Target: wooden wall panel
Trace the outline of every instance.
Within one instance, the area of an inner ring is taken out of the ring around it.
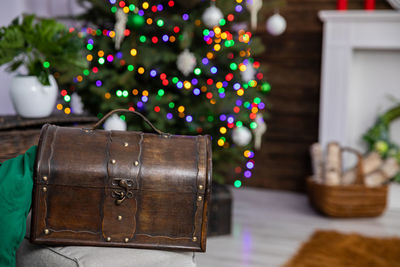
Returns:
[[[268,122],[268,132],[264,135],[262,149],[256,152],[256,165],[253,177],[245,181],[243,185],[298,191],[303,191],[305,186],[305,179],[311,172],[308,150],[310,145],[318,139],[318,130],[322,38],[322,24],[317,15],[319,10],[334,10],[336,6],[336,0],[286,0],[286,5],[280,8],[281,13],[287,21],[287,30],[282,36],[273,37],[265,31],[265,21],[260,21],[259,29],[255,34],[261,37],[266,47],[265,53],[259,58],[263,66],[268,67],[265,73],[266,79],[272,84],[272,90],[267,100],[271,103],[270,118]],[[364,0],[349,0],[349,9],[364,9]],[[384,0],[376,0],[376,9],[387,9],[391,7]],[[267,18],[272,14],[274,10],[262,9],[261,16]]]

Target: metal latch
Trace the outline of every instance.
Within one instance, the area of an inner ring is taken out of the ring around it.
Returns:
[[[133,192],[130,190],[129,190],[132,185],[133,185],[133,181],[132,180],[124,179],[118,179],[118,186],[119,186],[123,189],[116,189],[112,191],[112,197],[115,198],[116,198],[115,204],[117,205],[121,205],[123,201],[127,198],[132,198],[133,196]]]

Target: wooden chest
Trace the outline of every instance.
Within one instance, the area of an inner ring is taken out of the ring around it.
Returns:
[[[63,127],[46,124],[43,128],[40,136],[34,182],[31,242],[56,245],[75,245],[108,246],[165,249],[178,249],[194,251],[206,251],[207,209],[211,192],[211,146],[209,136],[179,136],[162,133],[156,129],[159,134],[151,134],[139,132],[109,131]]]

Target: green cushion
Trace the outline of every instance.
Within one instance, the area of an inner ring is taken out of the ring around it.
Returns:
[[[31,202],[33,185],[33,176],[34,164],[36,156],[37,147],[33,145],[25,154],[6,161],[0,165],[0,266],[15,266],[15,253],[24,237],[26,229],[26,219],[31,206]]]

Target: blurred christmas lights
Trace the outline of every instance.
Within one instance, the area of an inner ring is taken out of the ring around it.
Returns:
[[[231,61],[228,67],[230,72],[225,75],[225,80],[215,80],[211,77],[218,75],[218,66],[210,64],[222,50],[235,46],[238,42],[246,45],[250,44],[252,33],[241,29],[237,34],[224,29],[225,25],[235,20],[235,14],[230,13],[224,18],[220,20],[219,25],[211,29],[202,29],[203,39],[210,49],[199,62],[192,72],[193,77],[187,80],[182,80],[177,77],[169,77],[167,73],[159,73],[156,68],[149,68],[147,72],[143,66],[137,66],[127,60],[126,70],[132,72],[136,69],[138,75],[147,75],[152,78],[160,77],[160,84],[164,87],[158,89],[155,94],[159,98],[165,97],[171,85],[179,89],[189,90],[194,96],[207,99],[212,104],[216,104],[218,100],[227,97],[227,93],[236,95],[235,106],[230,108],[231,114],[221,114],[217,117],[220,123],[219,132],[222,136],[218,137],[214,136],[213,141],[222,149],[226,149],[231,145],[224,136],[236,127],[243,127],[243,122],[238,118],[242,110],[247,110],[249,118],[253,121],[247,126],[253,129],[257,128],[257,124],[254,120],[260,111],[265,110],[266,106],[258,96],[251,101],[246,98],[246,90],[253,88],[268,93],[271,89],[270,83],[262,82],[263,75],[259,70],[260,64],[250,57],[250,49],[242,49],[236,56],[229,52],[228,57]],[[160,43],[176,42],[176,38],[182,38],[180,25],[167,25],[166,20],[160,17],[156,18],[146,17],[146,13],[156,13],[164,11],[166,7],[171,8],[175,7],[175,2],[171,0],[165,5],[160,4],[150,6],[149,2],[143,2],[140,7],[133,4],[127,5],[126,1],[109,0],[113,14],[121,7],[124,13],[133,13],[128,17],[133,26],[137,28],[141,27],[146,23],[160,28],[171,27],[171,33],[165,28],[163,35],[147,37],[143,35],[137,35],[139,43],[146,43],[148,37],[152,45],[162,45]],[[130,91],[133,97],[137,97],[137,101],[130,103],[129,110],[135,110],[134,106],[141,110],[148,106],[158,113],[169,110],[163,115],[167,120],[182,119],[188,124],[201,122],[202,118],[185,114],[191,108],[171,102],[165,107],[157,104],[150,97],[148,91],[144,90],[140,93],[140,89],[110,89],[103,95],[107,101],[113,96],[127,98]],[[86,28],[81,34],[87,38],[86,48],[88,52],[85,59],[94,67],[83,72],[84,76],[88,76],[92,72],[96,74],[102,66],[109,64],[116,64],[125,65],[122,52],[110,53],[100,50],[96,53],[92,52],[96,46],[94,39],[89,37],[103,35],[111,38],[115,38],[115,32],[107,29],[98,29]],[[240,83],[236,77],[247,70],[250,66],[256,70],[255,77],[247,82]],[[255,165],[254,160],[247,160],[244,171],[239,167],[234,169],[242,173],[244,178],[250,178]],[[242,155],[247,159],[251,159],[255,156],[253,150],[245,149]],[[243,12],[242,0],[236,0],[235,12],[239,13]],[[56,108],[67,114],[72,113],[69,108],[59,104]],[[131,47],[130,56],[135,57],[139,54],[138,47]],[[60,92],[66,102],[70,102],[70,97],[64,89]],[[181,17],[184,22],[188,23],[191,14],[183,13]],[[234,181],[234,186],[238,188],[242,186],[242,181],[238,179]],[[201,84],[201,80],[194,78],[202,76],[207,77],[205,84]],[[103,82],[99,79],[95,81],[96,87],[103,87]],[[214,122],[214,116],[210,115],[205,118],[210,123]],[[83,76],[79,75],[74,80],[82,83]],[[198,27],[202,27],[201,21],[197,20],[193,24]],[[132,33],[126,28],[123,35],[128,36]],[[47,68],[51,65],[46,60],[42,65]],[[199,126],[196,131],[200,133],[204,130]],[[119,59],[114,63],[115,58]]]

